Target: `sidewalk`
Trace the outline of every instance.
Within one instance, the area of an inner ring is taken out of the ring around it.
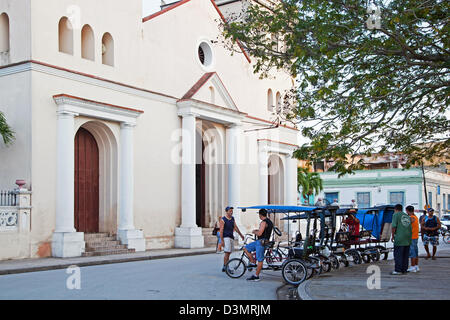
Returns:
[[[0,261],[0,275],[41,271],[66,268],[72,265],[76,265],[80,267],[84,266],[88,266],[136,261],[158,259],[170,258],[195,255],[209,254],[215,252],[215,247],[207,247],[209,248],[189,249],[158,249],[142,252],[126,254],[102,256],[69,258],[46,258],[24,259]]]
[[[357,265],[352,265],[347,268],[343,268],[315,277],[301,284],[298,288],[299,297],[303,300],[420,300],[435,300],[450,299],[450,245],[441,244],[438,248],[436,260],[424,259],[425,255],[421,255],[419,262],[420,271],[416,273],[409,273],[405,275],[399,275],[395,276],[390,274],[394,268],[394,262],[390,253],[391,259],[374,263]],[[380,266],[381,272],[381,289],[368,289],[367,284],[367,280],[374,272],[367,273],[367,268],[372,265]]]

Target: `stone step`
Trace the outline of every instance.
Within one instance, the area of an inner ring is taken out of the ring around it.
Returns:
[[[88,243],[95,243],[102,242],[117,241],[116,237],[112,236],[108,236],[110,237],[104,237],[85,239],[85,242]]]
[[[101,239],[110,237],[110,234],[108,233],[85,233],[84,235],[84,239],[86,240]]]
[[[117,240],[112,240],[114,241],[107,241],[89,242],[85,242],[86,244],[86,246],[93,247],[93,248],[105,246],[112,245],[112,246],[117,245],[121,245],[121,242]]]
[[[100,251],[113,250],[123,249],[127,249],[127,246],[125,245],[107,245],[103,246],[99,246],[93,247],[87,246],[86,248],[86,252]]]
[[[86,257],[93,256],[101,256],[119,254],[124,254],[131,253],[135,252],[135,249],[128,249],[128,246],[120,242],[115,235],[112,235],[108,233],[86,233],[85,236],[85,253],[82,255]]]
[[[135,251],[135,249],[119,249],[115,250],[112,250],[96,251],[82,253],[84,257],[95,256],[103,256],[108,255],[123,254],[134,253]]]

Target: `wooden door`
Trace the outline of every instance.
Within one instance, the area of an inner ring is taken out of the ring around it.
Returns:
[[[204,159],[203,157],[205,148],[203,141],[202,142],[202,155],[201,164],[196,164],[196,223],[198,227],[206,227],[206,195],[205,184],[206,170]]]
[[[77,133],[75,139],[75,227],[78,232],[94,233],[99,231],[99,153],[97,143],[91,133],[85,129],[80,128]]]

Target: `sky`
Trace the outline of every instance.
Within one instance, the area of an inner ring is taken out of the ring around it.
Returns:
[[[143,2],[143,16],[147,16],[160,10],[161,0],[142,0]],[[175,2],[175,0],[165,0],[166,3],[170,3]]]

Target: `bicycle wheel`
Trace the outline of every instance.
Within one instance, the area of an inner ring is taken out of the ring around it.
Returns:
[[[330,272],[332,267],[331,261],[327,257],[323,256],[319,256],[321,267],[322,265],[322,271],[325,273]]]
[[[381,246],[377,246],[374,248],[377,248],[379,250],[380,254],[380,259],[387,260],[389,253],[389,251],[385,248],[387,247]]]
[[[337,255],[331,254],[329,258],[329,260],[331,264],[332,269],[336,270],[339,269],[340,264],[339,259],[335,256]]]
[[[309,257],[310,264],[313,270],[313,275],[319,275],[323,273],[323,266],[320,259],[316,257]]]
[[[226,266],[225,270],[227,275],[232,278],[239,278],[245,273],[247,268],[245,263],[242,259],[238,258],[234,258],[229,260]]]
[[[365,263],[370,263],[371,259],[369,254],[361,253],[362,261]]]
[[[347,258],[355,264],[360,264],[362,263],[362,259],[361,255],[358,251],[354,249],[350,249],[350,250],[345,251],[345,254]]]
[[[450,242],[450,235],[447,235],[443,237],[443,239],[444,243],[449,244]]]
[[[377,262],[379,261],[381,256],[380,251],[378,248],[374,248],[373,250],[372,248],[372,253],[370,255],[371,260]]]
[[[283,266],[282,271],[283,280],[292,285],[298,285],[304,281],[305,281],[308,272],[306,267],[302,261],[298,259],[291,259],[286,262]]]
[[[338,259],[340,262],[341,263],[345,266],[343,267],[347,267],[349,266],[349,262],[345,254],[340,254]]]

